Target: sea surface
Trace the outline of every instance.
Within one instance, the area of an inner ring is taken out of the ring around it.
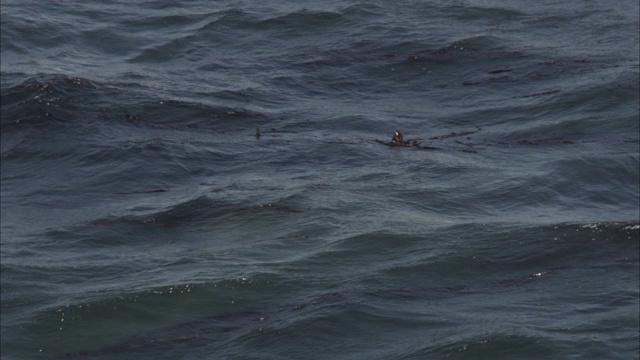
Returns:
[[[9,359],[639,359],[639,258],[639,1],[380,1],[203,1],[3,0],[1,7],[1,358]],[[396,130],[418,145],[388,146]]]

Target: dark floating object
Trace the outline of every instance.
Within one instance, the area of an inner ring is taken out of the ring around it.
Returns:
[[[541,92],[525,95],[519,96],[515,96],[512,98],[527,98],[540,96],[552,94],[560,92],[560,90],[552,90],[550,91]]]
[[[420,141],[416,139],[406,140],[404,140],[403,135],[399,130],[394,132],[391,142],[387,145],[391,146],[412,147],[420,147]]]
[[[511,72],[513,70],[511,69],[495,69],[497,70],[488,71],[489,74],[495,74],[507,72]]]
[[[261,137],[260,128],[258,125],[256,128],[256,138],[259,139]]]
[[[403,135],[401,131],[398,130],[394,132],[390,143],[378,141],[390,147],[414,147],[419,149],[430,150],[436,150],[440,148],[422,145],[420,139],[409,139],[405,140]],[[429,137],[421,139],[432,140],[437,140],[454,137],[460,137],[470,135],[475,133],[479,130],[473,130],[475,131],[459,132],[460,133],[453,132],[448,134]]]
[[[436,136],[429,137],[428,139],[431,140],[435,140],[448,138],[455,137],[460,137],[470,135],[478,132],[478,129],[473,131],[462,132],[458,133],[454,132],[448,134]]]
[[[122,115],[125,120],[134,121],[134,120],[138,120],[140,119],[140,115],[136,113],[132,114],[124,114]]]
[[[120,192],[115,192],[115,194],[122,195],[139,194],[158,193],[166,192],[169,190],[163,189],[153,189],[151,190],[138,191]]]

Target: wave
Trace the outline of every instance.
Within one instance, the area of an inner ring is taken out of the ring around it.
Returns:
[[[87,79],[56,74],[54,75],[46,75],[30,78],[18,85],[1,89],[1,98],[5,112],[2,117],[2,126],[15,127],[19,124],[35,124],[42,123],[46,118],[55,116],[51,113],[62,111],[69,117],[80,105],[79,100],[99,88],[97,84]]]
[[[350,327],[349,333],[386,338],[392,331],[380,331],[378,324],[384,323],[387,329],[402,328],[404,333],[438,328],[440,337],[433,338],[423,347],[413,340],[406,344],[408,354],[453,351],[464,344],[470,344],[466,350],[497,341],[496,350],[501,342],[530,336],[544,338],[560,330],[561,324],[541,322],[540,317],[556,317],[553,303],[529,325],[522,309],[539,309],[537,302],[549,301],[549,294],[572,283],[594,279],[616,275],[638,265],[638,226],[637,222],[573,223],[524,228],[509,224],[493,227],[494,239],[483,238],[487,224],[456,225],[423,237],[386,234],[382,232],[346,237],[323,249],[318,255],[285,262],[265,264],[237,263],[242,257],[237,253],[227,258],[220,248],[207,255],[205,250],[187,257],[156,254],[162,262],[150,267],[149,256],[128,257],[137,264],[120,265],[122,255],[100,260],[99,244],[91,245],[95,256],[87,262],[71,260],[62,266],[45,265],[36,269],[20,264],[2,264],[3,272],[13,274],[42,272],[42,278],[61,277],[68,283],[89,282],[85,285],[57,290],[49,285],[48,292],[64,291],[65,297],[36,312],[37,321],[26,326],[30,334],[42,334],[41,340],[47,354],[78,358],[89,356],[129,356],[154,353],[182,343],[196,353],[204,341],[208,354],[217,353],[233,343],[245,350],[275,334],[289,338],[299,333],[323,334]],[[634,305],[633,289],[607,293],[614,310]],[[322,285],[329,264],[350,270],[341,282]],[[487,332],[477,335],[471,328],[464,331],[464,340],[448,333],[460,331],[470,321],[488,321]],[[492,322],[486,318],[496,314],[491,306],[499,306],[509,317]],[[200,198],[182,206],[187,208],[209,202]],[[222,264],[231,268],[213,272],[209,270]],[[58,247],[65,247],[61,241],[70,234],[59,234]],[[126,277],[133,269],[140,273],[133,279]],[[128,279],[126,289],[116,279]],[[87,280],[85,273],[102,275]],[[162,251],[156,246],[148,255]],[[103,265],[101,272],[89,267]],[[505,305],[505,296],[512,300]],[[97,331],[94,324],[102,324]]]
[[[103,83],[84,78],[54,74],[31,77],[17,85],[3,88],[1,100],[3,104],[2,133],[6,135],[32,128],[36,129],[43,128],[55,132],[65,132],[67,136],[73,133],[85,135],[95,131],[95,126],[100,126],[101,131],[112,131],[117,124],[127,127],[166,128],[201,129],[208,128],[214,131],[215,126],[235,124],[238,120],[251,121],[251,129],[267,115],[257,111],[225,105],[212,105],[191,101],[151,98],[146,94],[148,88],[140,82],[116,83]],[[222,92],[219,100],[228,100],[227,92]],[[160,116],[174,113],[176,117]]]

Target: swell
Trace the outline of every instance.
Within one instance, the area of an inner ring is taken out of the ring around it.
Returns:
[[[277,9],[277,3],[232,9],[151,1],[135,5],[85,3],[74,6],[47,5],[40,17],[8,17],[3,3],[3,66],[2,81],[2,276],[3,318],[3,353],[29,358],[69,353],[71,357],[205,356],[236,354],[299,357],[301,347],[332,358],[351,352],[360,357],[486,357],[525,358],[536,352],[551,358],[577,357],[575,348],[589,349],[606,359],[603,349],[625,353],[636,344],[638,203],[637,60],[626,51],[607,51],[638,38],[610,33],[637,23],[626,16],[615,26],[617,9],[600,12],[523,9],[406,2],[389,7],[374,4],[300,5]],[[396,128],[439,150],[385,147]],[[590,28],[580,48],[556,46],[587,22]],[[477,131],[466,137],[430,139],[443,133]],[[71,21],[59,21],[66,11],[74,13]],[[559,30],[556,38],[535,35]],[[631,223],[587,223],[610,220]]]
[[[202,103],[176,100],[150,99],[147,94],[137,92],[134,90],[145,90],[146,86],[141,82],[117,83],[113,84],[96,82],[88,79],[58,74],[29,77],[20,84],[2,89],[3,115],[2,119],[3,132],[31,124],[37,125],[45,123],[47,117],[53,117],[52,123],[59,118],[72,120],[78,117],[73,113],[82,113],[97,114],[103,119],[139,124],[147,120],[150,125],[161,114],[167,114],[167,110],[182,115],[177,118],[170,118],[173,125],[180,126],[179,121],[185,121],[184,127],[189,127],[192,119],[213,118],[258,118],[264,115],[254,111],[226,106],[207,105]]]
[[[202,282],[194,282],[197,273],[184,274],[183,280],[167,280],[165,271],[155,274],[144,256],[136,259],[137,266],[125,265],[118,272],[114,267],[117,261],[103,269],[103,274],[87,286],[67,287],[65,301],[54,300],[36,313],[23,316],[37,321],[27,326],[31,334],[42,334],[41,345],[49,355],[65,353],[70,359],[90,356],[148,354],[178,344],[186,344],[189,351],[196,351],[204,340],[209,352],[216,353],[232,344],[246,350],[270,340],[274,334],[290,339],[309,332],[304,338],[313,339],[312,334],[325,334],[349,327],[349,334],[363,334],[388,340],[389,331],[377,331],[378,324],[405,329],[402,333],[436,328],[442,330],[442,337],[430,339],[426,348],[417,347],[414,341],[407,343],[409,353],[426,350],[439,352],[460,344],[496,338],[518,336],[548,339],[550,332],[558,331],[557,326],[529,325],[522,328],[523,316],[521,306],[528,306],[527,299],[566,285],[565,279],[579,279],[587,274],[594,280],[608,274],[616,276],[637,265],[638,223],[557,224],[543,227],[498,226],[493,229],[498,237],[489,241],[478,235],[486,232],[485,224],[459,225],[421,237],[376,233],[345,237],[316,255],[278,265],[236,264],[235,271],[207,275]],[[515,316],[505,328],[505,322],[489,325],[490,333],[477,334],[471,329],[463,330],[469,318],[484,322],[482,311],[469,310],[468,301],[478,300],[476,307],[499,305]],[[87,267],[90,263],[74,262],[76,280],[70,271],[47,265],[48,276],[64,276],[65,282],[72,284],[96,271]],[[201,256],[188,257],[162,266],[177,271],[178,262],[187,268],[220,265],[223,259],[215,256],[207,264]],[[357,267],[351,268],[349,260],[357,256],[364,261],[378,264],[362,274]],[[328,285],[323,273],[329,263],[345,272],[343,279],[336,279],[335,270]],[[615,307],[628,307],[631,292],[610,294],[616,300]],[[118,278],[126,279],[132,269],[140,269],[136,279],[129,279],[128,291],[123,291]],[[2,264],[4,274],[26,270],[23,266]],[[518,299],[519,294],[526,296],[507,306],[496,299],[509,295]],[[107,324],[99,329],[101,336],[87,335],[96,323]],[[450,331],[467,333],[465,340],[451,338]],[[449,317],[440,316],[433,306],[448,310]],[[17,285],[3,282],[3,288]],[[625,276],[634,279],[633,270]],[[240,255],[235,254],[232,261],[237,262]],[[125,323],[128,335],[121,332]]]
[[[226,131],[236,132],[240,130],[255,134],[255,126],[265,120],[266,116],[260,112],[226,106],[207,105],[195,102],[175,101],[154,101],[142,96],[137,100],[135,94],[123,102],[119,102],[124,96],[117,86],[99,83],[86,79],[61,75],[31,77],[18,85],[2,89],[3,114],[2,119],[2,150],[3,168],[10,165],[31,177],[51,174],[62,165],[77,176],[71,179],[83,180],[77,174],[87,174],[91,171],[104,177],[107,184],[114,177],[125,180],[133,173],[147,170],[147,174],[190,173],[193,164],[200,165],[230,161],[231,152],[224,145],[237,143],[236,137],[225,136]],[[33,172],[33,167],[42,167],[48,171]],[[242,146],[236,146],[234,153],[242,152]],[[3,180],[10,180],[8,174],[3,173]]]
[[[204,24],[196,27],[191,24],[189,29],[181,28],[181,32],[159,44],[155,44],[137,55],[130,58],[130,62],[164,62],[184,57],[194,52],[201,53],[208,47],[215,45],[240,49],[253,42],[261,49],[264,45],[261,41],[275,42],[272,36],[285,37],[300,34],[303,28],[305,34],[312,34],[318,31],[326,31],[339,26],[344,19],[343,15],[334,12],[302,10],[290,12],[271,14],[266,18],[255,13],[236,8],[225,10],[209,15],[209,20]],[[262,41],[249,40],[249,34],[258,34]],[[221,32],[227,36],[220,36]]]
[[[560,224],[535,227],[517,227],[513,225],[491,224],[497,235],[489,241],[483,238],[483,225],[475,223],[442,228],[418,235],[410,232],[397,234],[381,231],[341,237],[328,244],[319,252],[310,252],[305,256],[284,265],[283,270],[297,272],[303,269],[326,277],[331,264],[341,264],[349,269],[351,263],[350,259],[358,259],[345,281],[355,278],[357,284],[374,284],[399,282],[416,286],[439,286],[446,277],[448,286],[481,289],[491,288],[495,282],[505,284],[511,281],[523,284],[535,278],[527,277],[532,274],[561,273],[568,268],[598,268],[600,260],[607,266],[637,261],[637,255],[629,256],[631,249],[638,246],[631,239],[638,238],[637,222],[628,223]],[[504,279],[508,273],[521,275],[512,279]],[[370,265],[366,267],[360,266],[361,260]]]
[[[1,100],[3,104],[2,126],[3,132],[18,127],[20,123],[37,125],[48,121],[47,117],[55,117],[50,121],[54,122],[61,117],[69,116],[80,107],[79,99],[87,96],[98,88],[96,84],[86,79],[61,75],[52,75],[32,78],[26,80],[20,84],[7,88],[3,88],[1,94]],[[60,111],[63,115],[56,116],[51,113]]]
[[[462,329],[467,316],[462,313],[452,314],[446,319],[438,316],[425,305],[439,303],[450,308],[461,299],[496,297],[506,292],[510,293],[530,290],[546,283],[554,283],[554,278],[570,271],[565,269],[532,274],[521,279],[510,279],[492,284],[487,280],[468,287],[450,286],[439,288],[409,288],[360,291],[348,291],[317,293],[311,296],[300,297],[269,305],[261,309],[250,308],[245,310],[215,315],[209,318],[153,331],[144,336],[89,351],[68,354],[72,356],[91,354],[95,355],[161,351],[165,344],[187,343],[191,352],[201,345],[200,339],[207,339],[207,350],[214,353],[228,347],[234,341],[244,349],[257,347],[270,339],[274,334],[291,339],[316,339],[322,343],[322,335],[319,339],[311,334],[324,334],[343,331],[364,336],[386,338],[390,332],[378,332],[376,324],[385,323],[387,328],[402,328],[403,332],[424,331],[425,327],[442,331],[441,335],[428,341],[431,351],[437,351],[444,344],[455,347],[459,340],[452,340],[450,331]],[[520,317],[508,323],[489,325],[490,330],[481,334],[466,331],[468,339],[463,342],[472,342],[498,338],[531,337],[542,340],[551,347],[559,346],[551,341],[553,329],[531,325],[521,327],[519,322],[525,320]],[[414,303],[420,307],[409,313],[396,310],[399,302],[406,308]],[[504,311],[519,311],[511,304]],[[481,319],[481,315],[477,314],[470,317]],[[172,287],[173,291],[181,290],[181,287]],[[413,341],[406,345],[417,346]],[[339,345],[333,351],[339,351]]]

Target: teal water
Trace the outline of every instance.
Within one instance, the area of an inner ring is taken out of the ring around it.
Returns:
[[[133,4],[3,2],[1,16],[1,326],[3,359],[61,358],[74,359],[289,359],[293,358],[398,359],[560,359],[638,359],[639,335],[639,145],[638,6],[636,2],[582,4],[477,2],[278,2],[260,6],[241,1],[172,3],[150,1]],[[428,148],[386,146],[396,129]]]

